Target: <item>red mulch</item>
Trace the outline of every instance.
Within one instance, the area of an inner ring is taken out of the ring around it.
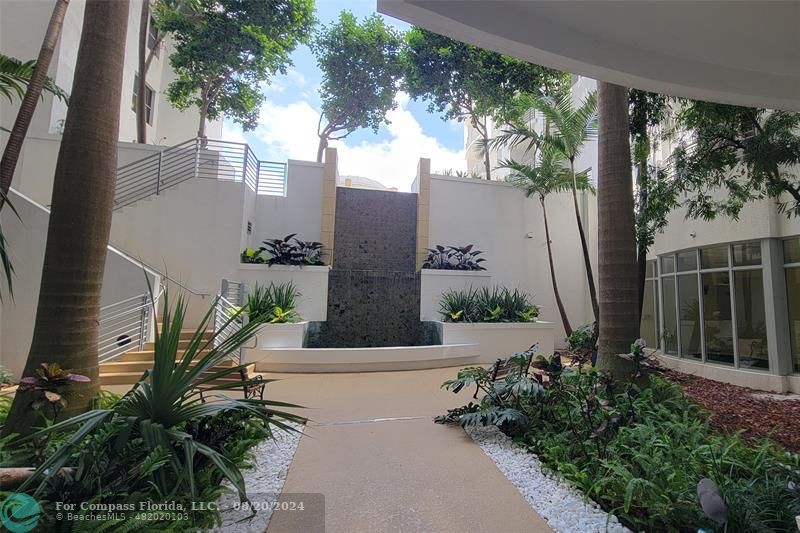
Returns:
[[[786,449],[800,453],[800,399],[771,399],[753,396],[767,393],[761,391],[719,382],[671,370],[663,370],[663,376],[681,385],[686,394],[709,411],[709,423],[716,429],[730,433],[742,431],[742,437],[749,442],[753,442],[766,436],[782,444]]]

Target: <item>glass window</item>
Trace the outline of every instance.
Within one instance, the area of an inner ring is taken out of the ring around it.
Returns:
[[[728,251],[727,246],[717,246],[715,247],[704,248],[700,250],[701,258],[701,264],[703,269],[720,268],[724,268],[728,266]]]
[[[733,351],[733,330],[729,272],[702,273],[704,327],[707,361],[733,365],[734,360]]]
[[[743,368],[752,368],[769,369],[767,345],[765,307],[762,274],[761,270],[734,271],[734,286],[737,332],[737,345],[739,357],[739,366]]]
[[[738,266],[761,265],[761,242],[749,242],[751,243],[736,244],[732,246],[733,260],[733,265]]]
[[[654,260],[649,260],[647,261],[646,262],[646,278],[652,278],[656,276],[656,261]]]
[[[680,322],[680,340],[681,356],[696,359],[701,359],[701,327],[699,297],[696,274],[678,276],[678,287]]]
[[[784,262],[788,264],[789,263],[800,263],[800,238],[794,238],[783,241],[784,255]]]
[[[661,270],[662,274],[671,273],[675,272],[675,261],[674,256],[670,255],[661,257]]]
[[[694,251],[684,252],[677,254],[677,269],[680,273],[680,271],[688,271],[697,270],[697,256],[696,251],[692,250]]]
[[[153,109],[155,94],[154,90],[148,85],[145,85],[145,117],[147,124],[152,125]],[[132,97],[132,110],[136,113],[136,107],[138,92],[139,77],[137,73],[134,79],[134,83]]]
[[[670,354],[677,354],[677,325],[676,308],[675,277],[666,277],[662,279],[663,300],[664,326],[663,336],[665,353]]]
[[[786,282],[790,331],[792,351],[794,362],[794,368],[795,372],[800,372],[800,268],[786,268]]]
[[[650,347],[658,347],[658,338],[657,330],[658,318],[656,304],[656,292],[657,282],[654,280],[647,280],[645,284],[643,299],[642,314],[640,325],[640,334],[645,340]]]
[[[158,44],[159,34],[158,30],[155,23],[155,20],[151,17],[149,21],[148,33],[147,46],[149,50],[155,49],[155,54],[157,57],[159,52],[156,46]]]

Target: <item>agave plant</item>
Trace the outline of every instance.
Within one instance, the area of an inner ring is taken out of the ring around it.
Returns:
[[[441,295],[440,304],[440,313],[443,317],[445,321],[454,322],[469,322],[474,320],[476,313],[476,305],[475,290],[471,288],[466,290],[448,290]]]
[[[480,264],[486,259],[477,257],[484,252],[477,250],[473,250],[474,245],[470,244],[462,247],[437,245],[435,248],[428,249],[428,255],[422,266],[423,269],[455,270],[470,271],[478,271],[487,270]]]
[[[204,464],[213,468],[234,487],[243,502],[247,497],[243,477],[237,466],[223,452],[193,437],[185,428],[195,423],[218,415],[235,416],[245,415],[259,421],[270,431],[274,428],[292,431],[287,422],[304,422],[303,417],[281,410],[297,406],[272,400],[248,399],[235,399],[225,395],[226,391],[256,384],[256,380],[239,380],[245,365],[220,365],[236,354],[255,334],[260,322],[254,319],[238,328],[230,327],[241,311],[237,312],[208,337],[206,331],[211,322],[214,305],[206,314],[185,348],[179,348],[186,311],[185,301],[181,296],[172,309],[169,303],[169,295],[164,293],[163,327],[156,330],[153,367],[145,371],[138,383],[114,405],[109,408],[92,410],[13,441],[14,447],[51,434],[74,431],[62,446],[46,459],[22,486],[21,491],[29,490],[37,483],[33,495],[38,496],[45,490],[62,467],[74,464],[83,446],[102,444],[104,455],[113,458],[104,466],[109,473],[115,471],[114,458],[127,449],[138,450],[149,458],[158,457],[146,474],[145,487],[154,488],[162,495],[188,493],[195,497],[197,493],[197,464]],[[81,476],[96,466],[80,467],[73,483],[87,483]],[[228,382],[218,381],[229,376],[238,377]]]

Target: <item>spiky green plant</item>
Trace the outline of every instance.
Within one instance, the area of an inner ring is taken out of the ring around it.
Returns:
[[[441,295],[440,302],[440,313],[445,321],[450,322],[470,322],[475,320],[476,316],[476,291],[471,288],[463,290],[447,290]]]
[[[249,320],[274,323],[298,322],[301,318],[296,311],[297,299],[301,294],[292,281],[276,285],[273,281],[267,287],[257,284],[248,295],[246,307]]]
[[[112,481],[104,477],[107,472],[144,484],[141,490],[156,490],[161,495],[188,494],[195,498],[198,493],[197,464],[206,464],[230,482],[242,500],[247,498],[243,477],[238,467],[224,453],[193,437],[186,429],[192,422],[220,415],[245,414],[262,423],[269,433],[273,427],[289,431],[294,430],[286,422],[303,422],[304,418],[281,409],[298,406],[272,400],[235,399],[225,395],[226,391],[271,381],[239,380],[240,373],[247,365],[221,365],[237,355],[241,347],[252,339],[261,323],[255,320],[236,328],[230,326],[239,318],[237,312],[210,335],[206,335],[216,303],[208,310],[185,348],[179,348],[186,314],[186,302],[180,296],[173,308],[170,304],[169,295],[165,292],[161,329],[156,328],[153,368],[147,370],[129,392],[110,408],[92,410],[11,442],[14,448],[46,435],[72,431],[67,441],[46,459],[20,489],[41,496],[60,469],[80,459],[80,471],[91,479],[99,478],[110,485]],[[134,443],[135,449],[151,454],[164,449],[166,459],[144,477],[114,470],[115,454],[121,454]],[[80,449],[97,440],[110,458],[103,471],[80,455]],[[230,375],[238,379],[219,382]],[[101,438],[106,434],[113,434],[113,438]]]

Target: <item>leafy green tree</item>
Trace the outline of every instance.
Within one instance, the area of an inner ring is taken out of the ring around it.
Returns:
[[[528,108],[537,109],[544,117],[546,126],[541,133],[518,121],[514,121],[489,143],[492,146],[508,145],[512,146],[523,145],[528,152],[535,152],[545,147],[561,155],[572,178],[572,185],[568,188],[572,192],[574,211],[578,228],[587,280],[595,321],[595,339],[599,325],[599,306],[588,243],[577,199],[578,181],[578,174],[575,169],[575,162],[587,141],[596,137],[597,131],[596,115],[597,107],[596,92],[587,96],[579,106],[573,107],[571,94],[563,93],[555,97],[536,95],[524,95],[522,100],[528,102]]]
[[[661,136],[658,131],[662,124],[671,114],[671,99],[665,95],[634,89],[629,90],[629,128],[631,140],[632,159],[636,175],[635,208],[637,251],[637,267],[640,320],[643,306],[646,271],[646,260],[648,251],[655,241],[655,235],[663,230],[667,223],[667,215],[681,204],[678,199],[678,181],[670,175],[666,166],[657,168],[649,163],[651,150],[658,146]]]
[[[160,30],[172,33],[176,48],[169,60],[178,78],[167,89],[167,98],[177,108],[183,110],[195,105],[200,111],[198,137],[205,138],[205,121],[218,119],[223,113],[247,130],[254,129],[257,124],[259,108],[264,99],[259,86],[276,73],[284,73],[291,64],[290,54],[298,44],[308,42],[315,21],[313,0],[201,0],[196,12],[172,11],[164,15],[159,23]]]
[[[551,146],[547,145],[539,147],[537,160],[535,166],[512,160],[502,161],[499,168],[505,168],[510,170],[507,180],[523,190],[527,197],[537,196],[542,208],[549,265],[554,294],[557,306],[566,334],[571,335],[573,331],[566,312],[558,287],[555,270],[545,201],[547,196],[551,194],[570,190],[576,187],[580,190],[595,191],[588,178],[588,170],[573,174],[562,154]]]
[[[146,83],[148,71],[168,32],[159,29],[159,20],[165,17],[174,11],[190,16],[196,13],[200,5],[200,0],[154,0],[152,7],[150,0],[144,0],[141,5],[138,41],[138,78],[136,108],[137,143],[147,143],[146,126]],[[151,20],[155,27],[155,38],[153,44],[148,46],[151,27]]]
[[[402,35],[384,23],[383,19],[376,14],[366,18],[360,24],[352,13],[343,10],[335,24],[321,28],[314,38],[311,47],[323,76],[319,92],[322,104],[322,111],[318,128],[319,143],[316,160],[321,162],[323,153],[330,140],[343,139],[358,128],[370,128],[376,132],[382,123],[386,122],[386,113],[396,107],[395,98],[403,71],[400,55],[403,44]],[[322,126],[323,116],[327,124]]]
[[[795,169],[800,162],[800,113],[741,107],[702,101],[684,101],[677,115],[678,128],[690,134],[691,140],[681,144],[674,154],[675,177],[681,182],[681,188],[687,195],[687,216],[709,220],[720,214],[736,218],[746,203],[753,200],[768,198],[776,200],[780,211],[789,216],[800,216],[800,176]],[[718,190],[727,193],[724,198],[720,197]]]
[[[404,53],[405,74],[403,88],[415,99],[429,100],[429,111],[441,113],[444,120],[468,121],[480,136],[486,179],[491,179],[491,165],[487,146],[491,136],[486,117],[492,118],[495,123],[506,123],[518,109],[511,101],[520,93],[551,94],[569,87],[567,74],[463,43],[419,28],[414,27],[406,33],[406,47]]]

